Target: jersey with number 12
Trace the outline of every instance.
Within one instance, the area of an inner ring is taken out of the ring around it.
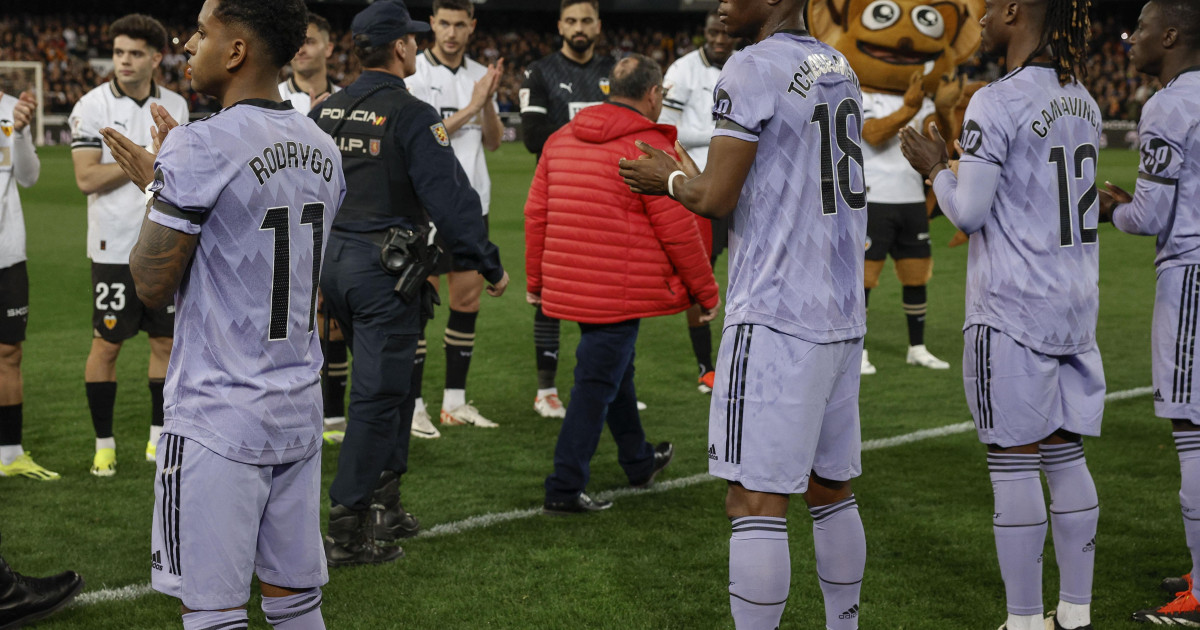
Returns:
[[[865,303],[862,283],[866,232],[866,201],[861,142],[862,111],[859,81],[842,54],[805,33],[784,31],[735,53],[723,68],[715,89],[714,117],[717,121],[714,137],[725,136],[757,144],[756,155],[733,214],[730,233],[730,258],[725,325],[760,324],[812,343],[831,343],[865,336]]]
[[[986,325],[1006,333],[1024,345],[1047,355],[1081,354],[1094,348],[1098,306],[1098,197],[1096,174],[1101,128],[1099,108],[1085,89],[1076,80],[1060,86],[1055,68],[1045,65],[1023,66],[977,92],[968,106],[961,138],[964,149],[963,162],[989,162],[1001,167],[1000,183],[983,229],[970,236],[965,326]]]
[[[346,190],[340,155],[331,138],[287,102],[243,101],[209,117],[171,130],[156,160],[156,179],[151,188],[158,200],[149,220],[199,237],[197,248],[176,297],[176,331],[165,391],[165,432],[193,439],[225,458],[250,464],[271,465],[300,460],[320,448],[322,413],[319,375],[322,359],[315,323],[316,290],[327,233]]]

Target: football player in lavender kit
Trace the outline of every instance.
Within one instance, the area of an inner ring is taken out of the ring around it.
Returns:
[[[1200,570],[1200,400],[1194,399],[1194,347],[1187,339],[1195,337],[1200,286],[1200,158],[1200,117],[1195,108],[1200,99],[1200,0],[1152,0],[1144,5],[1136,29],[1129,38],[1131,60],[1138,71],[1157,77],[1164,87],[1143,107],[1138,133],[1142,157],[1136,190],[1132,195],[1109,183],[1100,193],[1100,215],[1125,233],[1157,236],[1157,286],[1152,331],[1154,403],[1156,416],[1171,420],[1181,469],[1180,497],[1186,542],[1192,557],[1192,572],[1186,576],[1163,581],[1176,598],[1160,608],[1135,612],[1133,620],[1163,625],[1200,625],[1200,590],[1191,578]]]
[[[987,0],[982,25],[982,51],[1006,59],[1008,74],[979,91],[967,109],[961,140],[964,151],[957,174],[949,169],[945,144],[933,124],[927,137],[909,126],[901,130],[902,151],[915,170],[928,176],[946,216],[970,237],[964,332],[964,388],[981,442],[988,445],[988,464],[994,495],[993,530],[1007,597],[1007,629],[1089,628],[1098,505],[1096,490],[1085,459],[1081,435],[1099,436],[1105,393],[1104,374],[1095,336],[1098,306],[1097,190],[1095,182],[1101,126],[1099,107],[1077,79],[1087,48],[1089,0]],[[1048,515],[1038,470],[1045,474],[1051,495],[1049,520],[1060,574],[1060,600],[1057,610],[1043,620],[1042,559]]]
[[[859,371],[866,317],[862,281],[866,223],[866,203],[861,144],[861,94],[858,80],[843,55],[803,31],[802,0],[723,0],[718,10],[729,34],[756,42],[728,59],[716,87],[716,127],[703,173],[677,142],[681,162],[642,143],[643,158],[621,161],[621,172],[635,193],[671,195],[691,211],[708,218],[732,217],[727,304],[710,414],[709,447],[710,473],[729,481],[725,505],[731,524],[729,590],[732,613],[738,630],[777,629],[789,594],[790,572],[786,517],[791,494],[802,494],[812,514],[816,569],[825,601],[825,626],[831,630],[857,629],[860,589],[866,558],[865,535],[850,480],[860,474]]]
[[[152,583],[155,589],[181,599],[184,630],[245,628],[252,572],[260,579],[265,619],[275,627],[291,630],[323,630],[320,588],[328,578],[320,528],[321,354],[315,327],[316,292],[326,233],[346,191],[340,156],[331,138],[279,96],[275,78],[304,40],[306,8],[301,0],[206,0],[199,14],[198,29],[186,45],[193,88],[219,98],[224,109],[206,119],[168,130],[156,158],[110,128],[103,137],[133,181],[153,193],[130,263],[138,295],[148,305],[176,304],[176,344],[167,373],[165,426],[158,450],[152,541]],[[160,139],[170,125],[160,108],[154,109]]]

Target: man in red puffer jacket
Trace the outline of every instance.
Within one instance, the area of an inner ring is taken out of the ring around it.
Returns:
[[[642,155],[634,144],[638,139],[656,146],[673,146],[676,128],[657,124],[663,96],[661,67],[649,57],[634,54],[615,65],[610,82],[610,102],[582,110],[546,142],[525,207],[527,299],[551,317],[578,322],[582,332],[576,353],[575,383],[555,450],[554,471],[545,481],[544,513],[554,514],[591,512],[611,507],[611,502],[593,499],[585,493],[591,459],[606,421],[618,445],[618,460],[635,488],[649,485],[674,454],[668,441],[653,446],[646,440],[638,414],[633,379],[635,346],[640,318],[680,313],[694,303],[701,304],[705,321],[712,320],[719,302],[718,289],[694,215],[668,197],[633,195],[618,174],[618,159]]]

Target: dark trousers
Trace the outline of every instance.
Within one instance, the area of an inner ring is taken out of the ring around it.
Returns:
[[[420,328],[420,310],[417,304],[407,305],[392,291],[397,278],[384,272],[379,263],[379,247],[365,240],[333,233],[330,238],[321,280],[326,305],[337,319],[353,356],[354,370],[351,382],[347,429],[340,451],[337,472],[330,489],[332,504],[367,510],[382,471],[387,470],[402,474],[406,471],[414,400],[409,386]]]
[[[635,350],[639,319],[613,324],[580,324],[582,334],[576,350],[575,382],[555,450],[554,471],[545,481],[546,501],[569,501],[585,490],[589,479],[590,461],[595,453],[605,422],[618,446],[618,461],[630,480],[647,478],[653,467],[653,446],[646,441],[636,405],[637,400],[633,382]]]

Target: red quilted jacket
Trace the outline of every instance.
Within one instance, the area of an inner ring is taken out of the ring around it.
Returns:
[[[656,124],[636,111],[619,105],[604,104],[581,110],[571,122],[553,134],[545,144],[525,208],[527,291],[542,296],[544,312],[551,317],[586,323],[613,323],[631,319],[679,313],[695,302],[712,309],[718,302],[718,291],[696,216],[668,197],[633,194],[618,173],[618,160],[623,157],[635,158],[642,153],[633,145],[636,139],[671,151],[677,134],[674,127]]]

